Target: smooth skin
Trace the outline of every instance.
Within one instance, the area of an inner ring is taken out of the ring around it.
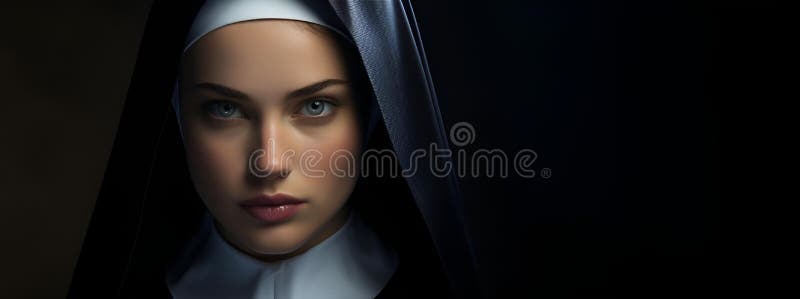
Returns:
[[[266,262],[281,260],[302,253],[335,233],[347,220],[349,209],[346,203],[357,181],[357,176],[331,175],[331,160],[338,169],[353,167],[352,161],[334,158],[344,150],[358,158],[362,143],[355,97],[343,49],[337,42],[335,33],[313,24],[286,20],[256,20],[237,23],[221,27],[198,40],[185,54],[180,77],[181,121],[190,173],[197,191],[214,218],[216,226],[223,238],[242,252]],[[266,224],[246,212],[239,204],[243,201],[262,194],[273,195],[279,192],[307,201],[293,218],[277,224]],[[269,170],[270,176],[255,175],[248,164],[254,151],[261,149],[268,153],[254,164],[261,170]],[[321,159],[317,165],[301,164],[301,154],[309,152]],[[285,154],[291,152],[295,154],[287,158]]]

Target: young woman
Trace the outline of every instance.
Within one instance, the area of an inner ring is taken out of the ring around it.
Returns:
[[[451,176],[436,176],[422,169],[409,176],[388,176],[382,167],[411,168],[412,151],[434,144],[447,148],[441,121],[410,3],[395,1],[281,1],[235,0],[180,5],[157,2],[152,11],[111,158],[70,291],[70,297],[281,298],[479,297],[469,242],[465,235],[456,183]],[[366,169],[362,157],[366,150],[391,149],[396,160]],[[162,113],[170,106],[176,115]],[[172,105],[164,105],[172,93]]]

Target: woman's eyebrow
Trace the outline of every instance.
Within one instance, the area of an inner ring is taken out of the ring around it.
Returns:
[[[228,97],[243,100],[248,100],[249,96],[242,92],[219,84],[207,82],[203,82],[195,85],[196,88],[205,89],[219,94]]]
[[[340,79],[326,79],[295,90],[288,94],[288,98],[295,98],[307,96],[333,85],[344,84],[348,84],[348,81]],[[249,100],[249,96],[243,92],[237,90],[223,85],[209,82],[195,84],[195,88],[208,90],[227,97],[242,100]]]
[[[349,83],[345,80],[339,79],[327,79],[309,85],[298,89],[291,92],[288,95],[289,98],[295,98],[307,96],[315,93],[329,86],[334,85],[341,84],[345,84]]]

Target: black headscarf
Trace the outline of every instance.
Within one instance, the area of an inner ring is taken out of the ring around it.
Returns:
[[[69,291],[69,298],[155,298],[170,297],[165,282],[165,270],[201,223],[205,209],[190,181],[177,122],[170,101],[186,34],[203,1],[155,1],[150,13],[130,86],[101,188]],[[353,206],[363,212],[365,220],[398,251],[400,267],[380,296],[451,297],[466,298],[479,296],[475,262],[463,218],[463,208],[454,176],[441,177],[419,170],[416,175],[405,178],[368,177],[360,179],[351,199]],[[355,42],[380,112],[381,117],[368,143],[370,148],[386,148],[395,151],[400,168],[408,168],[412,151],[436,144],[439,149],[448,149],[444,128],[411,4],[406,0],[381,1],[331,0],[331,6]]]

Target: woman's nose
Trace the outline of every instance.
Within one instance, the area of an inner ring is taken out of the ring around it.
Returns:
[[[293,159],[294,153],[290,146],[287,134],[283,132],[280,124],[273,121],[265,123],[261,127],[256,149],[250,156],[249,167],[252,175],[261,179],[282,178],[288,176],[291,171],[291,160]]]

